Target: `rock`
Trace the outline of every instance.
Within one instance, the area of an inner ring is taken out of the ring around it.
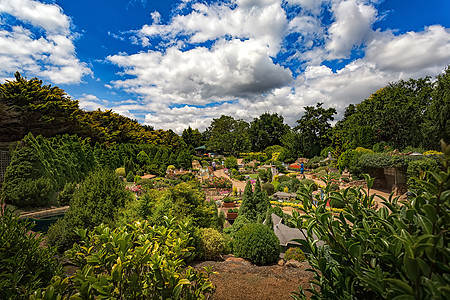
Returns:
[[[285,263],[285,265],[286,267],[301,268],[303,267],[303,264],[301,262],[294,260],[290,260]]]
[[[286,262],[284,259],[280,259],[278,262],[279,267],[280,266],[284,266]]]
[[[233,257],[229,257],[224,261],[229,262],[236,262],[240,263],[245,264],[251,265],[249,264],[251,263],[246,260],[242,258]]]

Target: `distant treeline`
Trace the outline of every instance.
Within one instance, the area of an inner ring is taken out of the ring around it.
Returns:
[[[150,126],[143,126],[136,121],[108,110],[104,111],[99,110],[91,111],[86,111],[79,108],[79,102],[68,97],[65,91],[56,86],[44,85],[42,81],[36,78],[28,80],[16,72],[14,80],[0,84],[0,142],[6,142],[19,141],[30,132],[35,136],[40,135],[47,137],[65,134],[71,135],[76,134],[82,138],[87,138],[91,144],[97,143],[147,143],[175,148],[183,146],[180,137],[172,131],[155,130]]]

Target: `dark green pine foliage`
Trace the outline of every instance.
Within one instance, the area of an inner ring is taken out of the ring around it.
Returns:
[[[46,139],[41,136],[34,137],[30,132],[24,139],[13,146],[11,151],[12,159],[11,163],[6,172],[3,187],[2,197],[9,203],[21,207],[43,206],[48,205],[55,192],[62,189],[67,182],[78,182],[85,177],[86,174],[95,167],[92,152],[86,143],[75,136],[71,136],[65,135],[61,137]]]
[[[255,187],[255,191],[253,195],[253,199],[254,205],[256,209],[256,220],[261,223],[264,219],[266,215],[267,210],[270,208],[270,201],[266,191],[261,189],[261,186],[259,178],[256,180]]]
[[[45,206],[50,200],[55,190],[55,185],[38,154],[35,145],[32,141],[34,138],[30,132],[21,142],[16,145],[12,153],[11,162],[6,172],[3,185],[2,198],[7,203],[20,207],[41,206]]]
[[[189,151],[190,150],[184,149],[179,154],[177,158],[177,162],[178,166],[186,170],[190,169],[192,166],[192,156]]]
[[[240,208],[239,215],[241,215],[245,216],[248,220],[252,221],[255,220],[256,214],[255,215],[256,207],[254,204],[253,197],[252,185],[249,179],[246,184],[244,191],[242,203]]]

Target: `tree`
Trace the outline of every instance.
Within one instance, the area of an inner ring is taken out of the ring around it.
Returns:
[[[317,103],[316,107],[308,106],[304,107],[306,113],[297,121],[297,125],[294,129],[299,135],[301,143],[303,155],[307,157],[311,157],[319,155],[321,150],[330,144],[331,140],[331,124],[328,122],[334,120],[333,115],[337,113],[335,108],[330,108],[326,109],[322,107],[322,103]]]
[[[191,146],[194,148],[201,146],[203,143],[202,135],[198,129],[192,130],[192,128],[190,126],[186,129],[184,129],[181,136],[183,140],[187,145],[187,146]]]
[[[51,226],[48,232],[48,240],[51,245],[55,245],[62,249],[67,249],[76,241],[77,237],[74,230],[82,228],[87,229],[92,229],[96,226],[102,223],[113,226],[117,217],[118,212],[132,199],[131,193],[125,189],[123,182],[119,181],[114,171],[101,169],[92,173],[81,183],[79,188],[75,192],[70,206],[63,219]]]
[[[244,191],[243,198],[240,209],[239,210],[239,215],[245,216],[247,220],[255,220],[256,205],[254,204],[253,197],[253,192],[252,190],[253,188],[251,183],[249,179],[246,184]]]
[[[348,141],[347,149],[353,149],[359,146],[367,148],[371,148],[375,143],[384,141],[396,148],[403,149],[408,146],[419,147],[424,141],[422,135],[424,119],[424,114],[427,110],[430,106],[430,113],[429,116],[435,115],[441,108],[437,110],[431,108],[430,104],[432,100],[432,86],[430,77],[426,77],[415,80],[411,79],[407,81],[402,80],[390,84],[374,93],[369,98],[354,106],[349,106],[346,110],[343,120],[338,121],[333,131],[333,140],[337,140]],[[432,141],[436,145],[438,140]],[[425,140],[430,140],[428,136]]]
[[[448,66],[444,72],[437,76],[437,80],[434,84],[431,102],[426,111],[424,116],[424,120],[422,140],[423,142],[422,146],[433,149],[437,149],[438,141],[442,139],[446,141],[450,141],[450,66]]]
[[[210,136],[208,143],[208,147],[214,151],[230,153],[232,155],[236,156],[237,153],[246,151],[250,146],[250,141],[248,135],[248,123],[242,120],[236,120],[230,116],[221,115],[221,117],[212,121],[210,126],[208,127],[206,136]]]
[[[264,113],[258,118],[254,118],[250,125],[249,131],[249,135],[253,151],[262,151],[268,147],[281,144],[281,139],[284,134],[289,130],[289,126],[286,124],[284,124],[284,120],[282,116],[275,113],[274,114]]]
[[[189,151],[190,150],[185,149],[181,151],[178,156],[177,161],[178,166],[186,170],[190,169],[192,166],[192,156]]]
[[[19,72],[15,72],[15,81],[8,81],[4,84],[0,84],[0,109],[6,113],[1,119],[0,123],[7,127],[0,127],[0,133],[8,131],[8,134],[0,134],[0,141],[14,141],[21,140],[27,133],[31,132],[35,135],[41,134],[45,136],[52,136],[65,133],[75,133],[78,128],[76,117],[79,111],[78,105],[78,101],[72,101],[62,89],[48,85],[43,85],[42,81],[36,78],[28,80],[22,77]],[[14,121],[11,123],[4,123],[8,120]],[[13,124],[15,124],[14,128],[9,127]],[[15,120],[10,119],[15,116]]]

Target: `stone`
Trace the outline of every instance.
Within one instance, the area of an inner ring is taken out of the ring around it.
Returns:
[[[242,258],[234,257],[229,257],[224,261],[229,262],[235,262],[248,265],[251,263],[246,260]]]
[[[284,266],[286,262],[284,259],[280,259],[278,262],[279,267],[280,266]]]
[[[298,268],[302,268],[303,266],[304,265],[300,262],[295,260],[288,260],[285,264],[286,267]]]

